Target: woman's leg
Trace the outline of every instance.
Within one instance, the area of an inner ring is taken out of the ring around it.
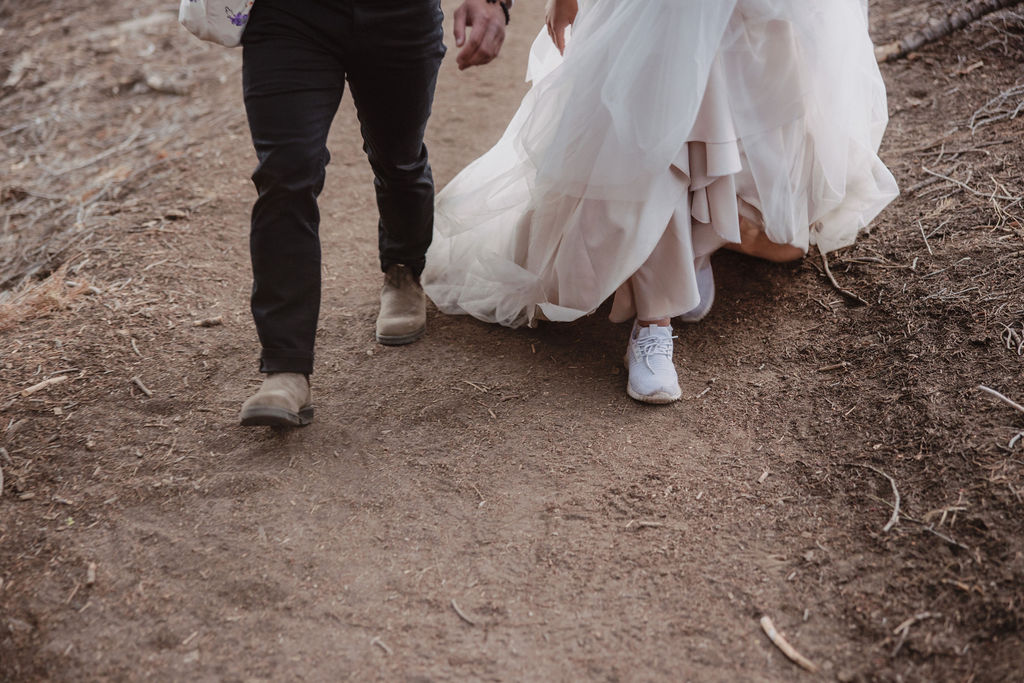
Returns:
[[[741,242],[737,244],[733,243],[726,244],[725,248],[736,251],[755,257],[779,263],[798,260],[804,256],[803,249],[790,245],[773,243],[767,236],[762,225],[751,219],[741,215],[739,220],[740,226]]]
[[[681,392],[673,359],[673,332],[670,319],[672,299],[659,284],[656,274],[657,268],[651,257],[628,282],[633,298],[633,306],[637,314],[627,347],[626,362],[629,371],[627,391],[630,397],[645,403],[662,404],[674,402],[680,398]]]

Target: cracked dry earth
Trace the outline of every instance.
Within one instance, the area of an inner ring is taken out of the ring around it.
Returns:
[[[626,399],[620,361],[628,330],[597,314],[573,324],[514,331],[430,311],[426,338],[408,347],[384,348],[372,342],[378,290],[373,192],[348,99],[333,126],[328,186],[322,198],[325,284],[314,387],[318,420],[308,428],[284,433],[236,426],[236,409],[257,384],[255,335],[247,310],[251,151],[240,97],[239,52],[198,43],[178,27],[168,3],[95,4],[84,0],[0,0],[0,194],[7,265],[29,275],[0,332],[0,678],[7,680],[394,680],[1019,681],[1024,664],[1024,531],[1021,526],[1024,416],[976,388],[979,383],[1024,400],[1019,338],[1024,334],[1021,120],[1009,114],[1019,105],[1024,22],[1016,13],[997,14],[883,69],[893,118],[882,152],[905,192],[855,246],[829,258],[835,279],[869,303],[855,307],[824,278],[818,254],[791,265],[773,265],[726,253],[716,259],[719,298],[705,322],[677,329],[683,401],[654,410]],[[540,2],[521,1],[499,62],[461,75],[446,59],[427,140],[439,186],[496,140],[522,95],[526,52],[543,20]],[[873,38],[887,43],[958,3],[873,1]],[[794,666],[760,631],[763,614],[820,670],[816,677]],[[901,495],[900,520],[888,532],[894,485]],[[32,231],[50,230],[40,249],[29,249]]]

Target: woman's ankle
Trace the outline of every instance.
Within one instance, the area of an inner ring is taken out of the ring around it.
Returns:
[[[771,241],[765,233],[762,225],[742,215],[739,221],[740,225],[741,243],[737,244],[726,244],[726,248],[746,254],[750,256],[778,263],[782,263],[797,260],[804,256],[803,250],[788,244],[778,244]]]

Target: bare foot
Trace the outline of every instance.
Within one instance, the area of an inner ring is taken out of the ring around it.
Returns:
[[[804,252],[800,248],[789,245],[773,243],[767,236],[759,224],[745,217],[741,216],[740,220],[741,244],[727,244],[726,248],[770,261],[779,263],[797,260],[804,256]]]
[[[637,320],[638,327],[648,327],[652,325],[663,327],[671,327],[671,318],[662,318],[664,319],[650,320]]]

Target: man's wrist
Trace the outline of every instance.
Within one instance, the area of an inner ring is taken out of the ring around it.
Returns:
[[[503,12],[505,19],[505,24],[508,25],[510,21],[510,9],[512,5],[514,0],[486,0],[487,3],[492,4],[498,4],[501,8]]]

